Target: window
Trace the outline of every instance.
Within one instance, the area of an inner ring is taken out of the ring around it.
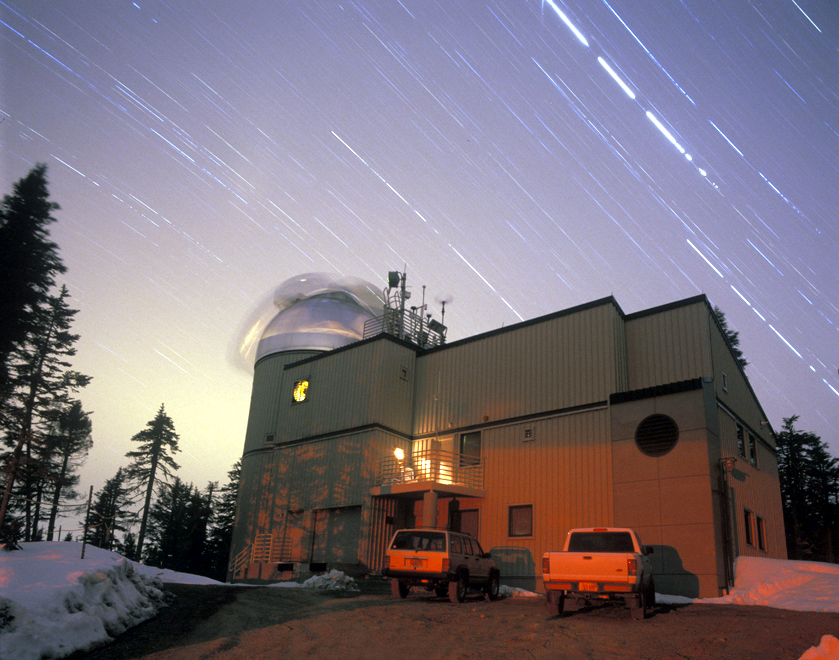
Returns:
[[[301,403],[306,400],[308,391],[309,384],[308,380],[300,380],[295,382],[292,395],[292,403]]]
[[[754,515],[752,511],[745,509],[744,512],[745,535],[747,544],[753,547],[755,546],[754,537]]]
[[[757,536],[758,548],[761,550],[766,551],[765,530],[765,520],[758,515],[756,519],[757,523]]]
[[[509,507],[509,521],[508,536],[515,537],[532,536],[533,532],[532,517],[532,505],[518,505]]]
[[[266,434],[265,443],[267,445],[273,444],[275,440],[275,435],[273,434]]]
[[[460,467],[476,466],[480,464],[481,448],[481,431],[476,431],[469,433],[465,433],[460,436],[459,452],[460,454]]]
[[[749,459],[752,464],[756,467],[758,466],[757,456],[756,441],[755,437],[750,433],[748,438],[749,442]]]
[[[727,392],[728,390],[727,375],[723,371],[722,376],[722,385],[723,391]]]
[[[746,457],[745,448],[744,428],[739,424],[737,424],[736,429],[737,446],[738,454],[744,458]]]
[[[463,554],[462,541],[462,537],[455,535],[451,535],[451,553],[458,554]]]

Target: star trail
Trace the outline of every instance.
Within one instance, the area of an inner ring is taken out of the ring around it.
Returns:
[[[374,0],[235,3],[199,0],[34,3],[0,0],[2,179],[5,193],[38,162],[47,163],[51,197],[61,205],[52,233],[68,270],[64,277],[77,309],[78,369],[95,378],[80,398],[93,415],[95,446],[82,477],[100,487],[124,462],[132,437],[164,402],[185,447],[181,477],[200,486],[225,476],[242,451],[251,381],[234,357],[247,320],[276,285],[299,273],[323,271],[365,279],[384,287],[386,272],[406,268],[417,297],[425,284],[431,312],[440,317],[433,301],[445,299],[450,341],[612,295],[628,314],[705,292],[739,333],[748,377],[775,430],[794,413],[839,454],[839,225],[839,57],[839,16],[829,0],[766,0],[760,3],[686,0],[650,6],[621,0],[450,0]]]

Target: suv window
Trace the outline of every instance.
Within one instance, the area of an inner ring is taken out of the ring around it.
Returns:
[[[464,554],[471,555],[475,555],[473,548],[471,539],[464,537],[462,540],[464,548]]]
[[[463,552],[462,546],[461,537],[454,535],[452,535],[450,540],[451,544],[451,553],[458,554],[462,554]]]
[[[405,532],[399,532],[395,535],[390,549],[401,550],[423,550],[446,551],[446,536],[444,532],[424,531],[409,531]]]

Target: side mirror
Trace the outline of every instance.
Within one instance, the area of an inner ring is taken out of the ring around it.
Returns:
[[[491,554],[490,552],[486,552],[481,556],[486,559],[491,559]]]
[[[647,545],[642,547],[643,553],[645,555],[653,554],[655,549],[651,546]]]

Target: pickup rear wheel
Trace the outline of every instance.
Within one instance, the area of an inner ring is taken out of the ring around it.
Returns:
[[[646,618],[647,594],[648,589],[643,589],[638,594],[637,600],[633,601],[631,608],[631,615],[634,620],[642,620]]]
[[[546,595],[546,604],[548,616],[558,616],[563,613],[565,597],[564,592],[548,591]]]
[[[467,587],[467,577],[462,573],[458,573],[457,578],[449,582],[448,590],[449,598],[452,603],[462,603],[465,598]]]
[[[406,598],[410,590],[410,586],[406,583],[394,578],[391,581],[391,590],[394,597],[402,598],[402,599]]]

